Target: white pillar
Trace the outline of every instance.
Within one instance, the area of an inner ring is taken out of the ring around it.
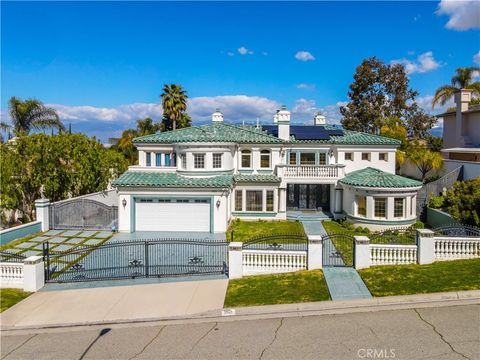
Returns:
[[[374,217],[374,198],[371,196],[366,196],[366,210],[367,216],[365,216],[369,219],[373,219]]]
[[[366,236],[354,236],[355,240],[355,256],[354,261],[355,269],[369,268],[371,264],[370,257],[370,239]]]
[[[45,271],[44,267],[43,256],[31,256],[24,260],[24,291],[33,292],[37,291],[44,286],[45,282],[44,271]]]
[[[49,209],[50,203],[49,199],[41,198],[43,199],[39,199],[35,200],[36,216],[37,221],[41,221],[42,222],[41,227],[43,232],[50,230],[49,229]]]
[[[243,270],[242,247],[242,242],[231,242],[229,245],[229,279],[243,278]]]
[[[308,238],[308,253],[307,257],[308,261],[307,269],[309,270],[318,269],[322,269],[322,258],[323,244],[323,240],[321,235],[309,235]]]
[[[417,245],[417,255],[419,264],[429,264],[434,262],[435,258],[435,244],[434,231],[427,229],[416,229]]]
[[[286,212],[286,189],[284,188],[279,188],[278,191],[278,212],[282,213]]]

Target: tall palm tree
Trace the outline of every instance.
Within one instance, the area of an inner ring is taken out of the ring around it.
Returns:
[[[163,88],[163,92],[160,96],[161,98],[164,116],[165,119],[168,119],[171,124],[173,130],[177,129],[177,122],[181,120],[185,113],[187,106],[187,94],[185,90],[183,90],[181,85],[175,84],[165,84]]]
[[[33,99],[22,100],[13,96],[9,101],[9,112],[12,123],[14,134],[18,136],[21,135],[28,135],[32,129],[37,129],[56,128],[60,130],[64,130],[64,126],[60,120],[58,115],[54,109],[45,106],[40,101]]]
[[[138,136],[141,136],[153,134],[159,130],[160,129],[160,125],[153,122],[154,121],[150,118],[148,117],[143,119],[137,120],[137,130]]]
[[[474,76],[480,72],[480,67],[464,67],[456,69],[455,75],[451,78],[451,85],[443,85],[437,89],[432,103],[432,109],[438,104],[443,105],[450,99],[461,89],[469,89],[473,90],[473,93],[480,97],[480,82],[473,82]]]

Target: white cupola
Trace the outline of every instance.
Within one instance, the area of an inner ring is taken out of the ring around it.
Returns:
[[[212,122],[223,122],[224,120],[224,118],[222,113],[218,107],[212,115]]]
[[[326,124],[326,120],[325,116],[324,116],[319,112],[317,112],[314,117],[314,125],[322,125]]]

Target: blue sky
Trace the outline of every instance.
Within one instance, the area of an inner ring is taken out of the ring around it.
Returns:
[[[305,122],[311,119],[315,111],[322,110],[330,122],[339,122],[338,105],[347,100],[347,91],[356,67],[365,57],[376,56],[387,62],[398,61],[407,65],[412,87],[420,92],[419,103],[426,108],[430,107],[431,97],[438,86],[449,82],[456,67],[475,65],[475,61],[480,62],[480,2],[444,1],[440,2],[314,2],[303,3],[277,2],[216,3],[108,2],[2,2],[1,27],[1,98],[2,120],[8,120],[6,113],[8,99],[12,96],[24,98],[34,97],[56,108],[65,123],[72,123],[73,129],[106,139],[133,125],[136,119],[148,116],[160,120],[159,94],[164,83],[181,83],[190,95],[189,111],[196,123],[206,122],[215,107],[221,107],[227,121],[270,121],[274,110],[281,104],[286,104],[293,112],[294,122]]]

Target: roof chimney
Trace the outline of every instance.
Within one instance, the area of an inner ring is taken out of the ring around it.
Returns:
[[[463,122],[463,112],[468,111],[469,106],[469,102],[471,101],[472,90],[468,89],[461,89],[455,93],[456,113],[456,119],[455,123],[456,137],[457,146],[461,147],[465,145],[465,141],[464,137],[466,136],[464,127]]]
[[[322,125],[326,124],[326,120],[325,116],[324,116],[319,112],[317,112],[314,117],[314,125]]]
[[[287,109],[285,105],[283,105],[280,110],[278,110],[274,117],[274,122],[276,122],[278,126],[278,136],[280,139],[288,141],[290,138],[290,116],[291,114]]]
[[[223,122],[224,120],[223,114],[222,113],[218,107],[212,115],[212,122]]]

